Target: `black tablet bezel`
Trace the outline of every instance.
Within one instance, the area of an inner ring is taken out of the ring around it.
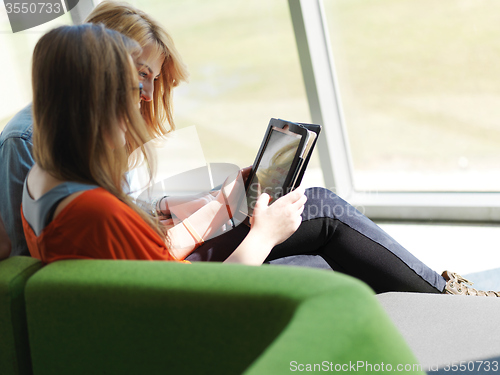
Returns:
[[[292,183],[295,181],[301,165],[303,161],[302,156],[308,136],[308,130],[304,127],[298,124],[282,120],[275,119],[271,119],[263,141],[258,152],[252,167],[252,169],[246,181],[245,191],[248,196],[248,191],[250,187],[250,184],[254,177],[257,171],[270,139],[272,132],[275,131],[281,132],[286,134],[291,133],[301,138],[289,170],[282,186],[282,196],[293,189]],[[251,216],[250,212],[246,212],[247,216]]]

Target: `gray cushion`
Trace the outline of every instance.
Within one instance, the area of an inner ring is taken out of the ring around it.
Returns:
[[[500,326],[497,321],[500,316],[500,298],[444,295],[434,294],[389,292],[377,295],[378,300],[382,305],[402,334],[425,370],[444,366],[448,363],[492,358],[500,356]]]

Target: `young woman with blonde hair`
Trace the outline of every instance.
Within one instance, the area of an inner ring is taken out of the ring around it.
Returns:
[[[147,124],[151,137],[163,136],[175,128],[172,105],[172,89],[188,78],[188,72],[177,50],[171,37],[154,19],[144,12],[124,2],[102,1],[87,17],[86,22],[95,24],[100,23],[111,29],[118,31],[139,43],[143,50],[136,63],[140,79],[143,84],[143,92],[141,98],[141,112]]]
[[[40,39],[34,50],[32,74],[34,126],[33,133],[33,149],[36,162],[26,179],[23,197],[23,224],[31,255],[47,262],[77,254],[83,246],[92,251],[105,251],[105,247],[88,246],[89,242],[81,239],[99,240],[89,233],[90,225],[101,225],[99,211],[120,212],[124,210],[130,215],[137,215],[159,234],[153,220],[136,207],[122,190],[123,176],[128,166],[128,156],[125,150],[125,130],[129,144],[140,144],[146,142],[149,137],[143,120],[137,109],[140,87],[130,54],[140,54],[140,46],[115,31],[108,30],[101,26],[87,24],[82,26],[63,27],[50,31]],[[69,254],[59,255],[62,246],[70,250]],[[89,225],[76,225],[76,217]],[[96,207],[99,212],[86,211]]]
[[[122,189],[128,165],[128,146],[144,144],[150,137],[137,106],[141,88],[130,54],[135,52],[139,46],[117,32],[106,29],[101,25],[86,24],[77,26],[65,26],[50,31],[40,39],[34,50],[32,73],[34,128],[33,132],[35,164],[26,178],[23,194],[22,215],[24,229],[31,255],[47,263],[62,259],[122,259],[179,260],[169,249],[158,223],[135,205]],[[306,197],[298,190],[283,197],[271,206],[267,205],[265,196],[258,202],[253,229],[226,261],[253,264],[261,264],[273,247],[283,241],[294,232],[300,223],[300,217]],[[278,232],[270,230],[271,224]]]
[[[289,236],[291,228],[297,226],[298,230],[287,240],[274,248],[267,259],[268,263],[281,264],[311,265],[341,271],[365,281],[377,292],[390,291],[410,291],[436,293],[475,293],[473,289],[466,287],[455,273],[445,272],[442,277],[422,263],[367,218],[332,192],[320,187],[306,190],[308,199],[301,221],[292,225],[275,217],[266,228],[261,224],[267,220],[255,220],[252,229],[241,225],[230,231],[209,241],[194,243],[177,253],[177,257],[195,260],[215,261],[234,260],[233,254],[253,241],[253,252],[242,252],[246,255],[253,254],[245,260],[252,264],[259,264],[266,253],[271,242],[262,238],[275,238],[277,233],[282,233],[281,242]],[[157,23],[144,13],[124,3],[102,2],[86,19],[91,22],[101,22],[137,40],[143,48],[143,52],[137,59],[136,64],[144,90],[141,100],[141,111],[146,123],[149,138],[164,135],[175,128],[172,115],[172,89],[187,77],[187,72],[171,39]],[[290,195],[268,207],[265,194],[257,201],[264,218],[283,209],[293,211],[296,215],[302,195],[300,191]],[[189,220],[205,229],[212,215],[217,215],[217,207],[213,211],[211,205],[224,204],[219,201],[210,203],[192,215]],[[250,234],[266,230],[267,234],[259,237]],[[286,208],[287,199],[296,202]],[[203,241],[203,230],[199,231],[198,238]],[[160,211],[168,208],[164,205],[159,207]],[[192,232],[182,234],[189,237]],[[29,139],[29,131],[25,136]],[[462,285],[457,290],[456,285]]]
[[[150,139],[164,135],[175,129],[172,111],[172,89],[188,78],[188,73],[169,34],[150,16],[129,4],[104,0],[87,17],[86,22],[103,24],[108,28],[118,31],[139,43],[142,49],[135,62],[143,88],[140,100],[141,113],[145,121],[144,123]],[[16,114],[6,126],[0,136],[0,200],[0,217],[4,221],[5,230],[0,232],[0,239],[4,243],[10,242],[11,246],[4,249],[4,254],[10,249],[10,256],[19,255],[29,255],[23,231],[19,208],[21,204],[23,184],[28,172],[35,162],[32,153],[32,128],[33,118],[31,104]]]

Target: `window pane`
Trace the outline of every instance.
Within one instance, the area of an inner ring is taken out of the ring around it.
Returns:
[[[70,24],[72,23],[70,15],[66,14],[54,20],[36,27],[13,34],[11,28],[3,1],[0,5],[0,51],[2,51],[0,62],[0,87],[2,87],[0,95],[0,132],[15,113],[31,102],[31,61],[33,50],[39,38],[46,32],[58,26]]]
[[[500,70],[497,62],[500,56],[500,30],[497,16],[500,11],[500,2],[493,0],[445,0],[439,1],[419,0],[324,0],[325,8],[345,123],[348,131],[354,169],[354,181],[356,190],[385,191],[500,191]]]
[[[177,128],[196,125],[206,159],[210,162],[228,162],[243,167],[253,163],[269,121],[273,117],[299,122],[311,122],[287,0],[185,0],[181,1],[141,0],[133,4],[154,16],[171,34],[190,71],[190,82],[181,84],[175,91],[175,116]],[[322,184],[322,176],[316,154],[305,177],[313,181],[308,184]]]

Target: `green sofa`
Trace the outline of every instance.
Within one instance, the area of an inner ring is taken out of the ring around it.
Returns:
[[[0,374],[5,375],[27,375],[31,374],[31,363],[26,322],[26,314],[24,296],[24,291],[27,280],[36,272],[42,268],[42,264],[38,260],[28,257],[13,257],[0,262]]]
[[[60,261],[40,268],[40,264],[31,258],[15,257],[0,262],[1,314],[0,374],[70,375],[108,374],[278,374],[314,371],[356,370],[360,373],[371,373],[381,369],[395,371],[398,365],[412,365],[418,362],[369,288],[358,280],[339,274],[320,270],[280,266],[266,266],[256,267],[208,263],[180,264],[167,262],[80,260]],[[416,370],[404,373],[422,373]],[[10,309],[11,315],[3,315]]]

